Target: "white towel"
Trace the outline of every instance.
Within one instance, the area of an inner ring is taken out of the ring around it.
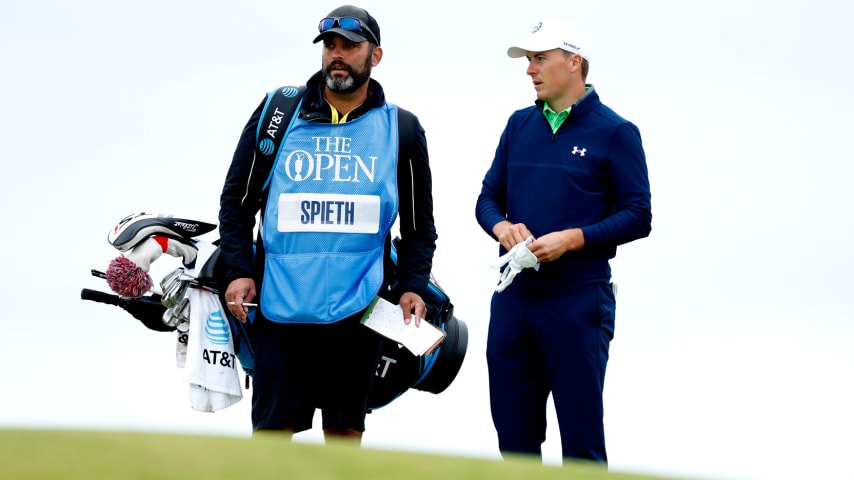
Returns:
[[[186,364],[187,349],[189,330],[189,322],[182,322],[177,325],[176,330],[177,335],[176,344],[176,365],[180,368],[184,368]]]
[[[185,379],[190,385],[190,402],[193,409],[204,412],[215,412],[239,402],[243,396],[238,370],[238,361],[234,352],[232,336],[227,319],[221,309],[218,297],[210,292],[193,288],[188,293],[190,301],[190,324],[185,368],[186,372]]]
[[[189,325],[181,324],[178,330],[179,339],[176,354],[177,365],[185,369],[185,379],[189,384],[189,395],[192,408],[204,412],[215,412],[239,402],[243,397],[242,387],[238,370],[238,361],[234,353],[232,333],[217,295],[211,292],[191,287],[187,293],[190,303]],[[198,254],[194,267],[184,272],[195,277],[217,248],[206,242],[197,241]],[[186,343],[182,346],[181,335],[186,335]]]

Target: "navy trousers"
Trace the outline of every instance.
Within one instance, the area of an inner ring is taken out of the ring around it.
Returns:
[[[563,459],[586,459],[607,463],[604,433],[603,389],[610,342],[613,337],[615,317],[615,300],[612,288],[605,282],[599,282],[544,296],[516,296],[508,290],[493,294],[487,344],[491,413],[502,453],[512,453],[542,455],[541,446],[546,436],[546,407],[548,396],[552,393],[561,439]]]

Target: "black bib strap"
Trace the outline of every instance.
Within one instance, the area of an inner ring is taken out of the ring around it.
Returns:
[[[261,199],[274,166],[275,161],[292,118],[307,86],[303,85],[298,87],[288,86],[275,89],[267,94],[267,101],[258,123],[258,129],[256,135],[255,159],[248,187],[249,197]]]

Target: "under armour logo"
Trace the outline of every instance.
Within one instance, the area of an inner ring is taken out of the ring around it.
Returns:
[[[574,146],[572,152],[570,152],[574,155],[578,154],[583,157],[584,155],[585,157],[586,148],[581,148],[580,150],[578,146]]]

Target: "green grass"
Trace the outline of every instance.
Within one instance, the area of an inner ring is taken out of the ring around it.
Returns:
[[[0,477],[7,479],[174,479],[179,480],[246,479],[368,480],[450,480],[454,479],[513,480],[581,479],[586,480],[660,480],[664,478],[613,472],[597,466],[582,464],[560,467],[544,466],[534,458],[510,458],[503,461],[376,450],[358,447],[348,443],[332,443],[325,445],[291,442],[278,435],[263,435],[247,438],[68,430],[0,429]]]

